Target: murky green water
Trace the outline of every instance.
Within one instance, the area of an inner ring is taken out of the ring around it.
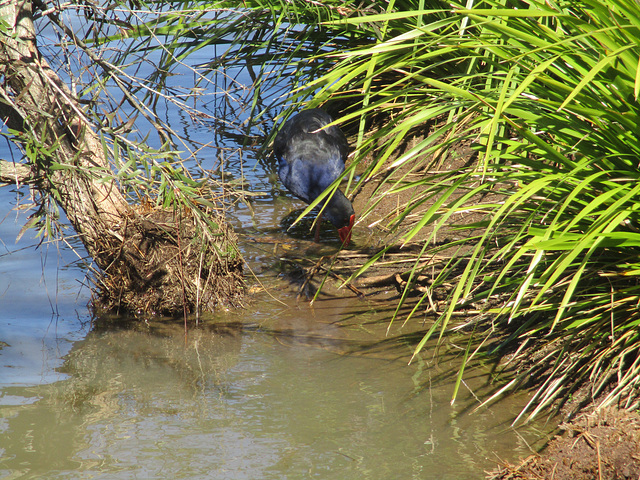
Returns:
[[[186,336],[181,322],[128,322],[127,318],[93,319],[86,306],[90,295],[75,253],[66,245],[38,243],[31,232],[15,241],[27,218],[9,210],[29,199],[7,187],[0,189],[0,327],[0,478],[85,479],[386,479],[393,478],[478,479],[503,460],[516,460],[542,445],[546,437],[533,426],[516,430],[509,427],[526,398],[511,398],[480,411],[473,411],[488,390],[488,370],[468,371],[456,404],[450,406],[456,361],[426,348],[422,356],[407,366],[420,324],[412,322],[404,331],[397,322],[388,337],[384,334],[396,304],[389,300],[321,297],[312,308],[306,301],[296,301],[295,292],[280,275],[279,254],[268,242],[253,242],[254,237],[275,236],[292,243],[298,255],[322,247],[294,240],[282,231],[278,221],[293,207],[280,199],[264,200],[253,208],[252,227],[242,205],[231,213],[244,232],[242,248],[252,270],[270,292],[257,294],[248,308],[203,319],[198,327],[191,325]]]
[[[466,392],[454,408],[449,405],[451,382],[430,381],[440,369],[421,361],[409,367],[401,361],[335,353],[341,344],[319,335],[278,335],[255,326],[246,329],[234,323],[225,328],[204,327],[190,331],[186,339],[181,328],[141,325],[133,329],[94,331],[75,344],[60,369],[68,378],[46,385],[3,387],[1,399],[2,459],[0,474],[5,478],[29,477],[38,478],[192,478],[248,479],[265,478],[373,478],[478,478],[501,457],[513,458],[517,452],[526,453],[526,440],[533,441],[532,431],[514,432],[505,423],[516,410],[508,405],[472,414],[464,411],[476,403]]]
[[[78,257],[67,246],[38,244],[29,233],[15,244],[15,239],[26,218],[8,210],[22,199],[9,189],[0,189],[1,222],[0,227],[0,349],[0,478],[90,479],[387,479],[391,478],[478,479],[502,460],[514,460],[541,445],[545,438],[534,426],[513,430],[509,425],[526,399],[511,398],[486,409],[473,411],[488,388],[487,370],[469,371],[456,404],[450,406],[456,361],[426,348],[422,357],[407,365],[420,325],[414,322],[404,330],[399,322],[384,336],[396,303],[389,300],[321,297],[312,307],[304,300],[296,301],[295,291],[279,273],[278,256],[269,243],[255,243],[244,237],[244,255],[270,293],[258,293],[247,309],[217,314],[189,327],[186,337],[182,322],[128,322],[127,318],[92,319],[86,306],[91,291],[82,285],[85,271],[74,262]],[[276,206],[262,209],[254,235],[278,235],[277,219],[283,214]],[[315,246],[303,242],[297,252]],[[281,239],[293,240],[280,231]]]

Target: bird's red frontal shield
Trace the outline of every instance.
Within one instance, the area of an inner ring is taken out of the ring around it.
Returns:
[[[345,247],[349,244],[351,237],[351,233],[355,220],[355,215],[351,215],[348,225],[339,229],[338,230],[339,235],[342,242]]]

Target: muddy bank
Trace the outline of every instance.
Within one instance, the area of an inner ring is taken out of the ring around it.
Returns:
[[[640,479],[640,415],[636,412],[614,409],[607,409],[602,412],[581,416],[571,423],[561,425],[561,431],[540,454],[528,457],[519,465],[505,464],[486,478],[492,480],[538,480],[542,479],[565,480],[605,480]]]

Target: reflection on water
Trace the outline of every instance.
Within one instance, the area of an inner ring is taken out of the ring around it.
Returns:
[[[390,338],[384,335],[396,303],[374,299],[320,297],[311,308],[307,302],[295,300],[295,293],[280,276],[278,256],[269,242],[251,242],[249,236],[274,236],[276,245],[288,241],[300,256],[334,246],[313,244],[290,236],[276,226],[289,207],[265,202],[253,232],[244,235],[244,257],[276,299],[262,293],[247,310],[221,313],[190,329],[187,336],[178,324],[134,322],[125,329],[122,318],[93,321],[86,307],[89,291],[80,285],[85,273],[73,263],[77,257],[67,248],[43,245],[36,251],[37,242],[28,234],[14,243],[25,220],[0,211],[0,308],[0,478],[95,479],[254,479],[313,478],[362,479],[416,478],[455,479],[480,478],[500,460],[514,460],[541,445],[540,435],[531,427],[517,431],[508,427],[522,403],[517,397],[471,414],[487,387],[487,371],[467,372],[466,383],[455,406],[450,406],[455,360],[435,356],[428,347],[421,358],[406,366],[418,333],[394,324]],[[14,194],[0,188],[0,207],[10,207]]]
[[[400,342],[396,347],[359,355],[346,354],[367,335],[355,325],[364,307],[361,301],[321,301],[312,312],[304,303],[296,309],[265,301],[241,313],[228,313],[189,331],[188,335],[177,325],[137,323],[134,327],[117,329],[97,326],[83,340],[76,342],[59,370],[68,378],[50,384],[2,387],[0,478],[191,478],[242,479],[323,478],[360,479],[417,478],[483,478],[483,471],[494,466],[499,457],[511,458],[529,452],[525,438],[533,438],[535,431],[515,431],[507,427],[518,406],[513,403],[471,414],[464,410],[477,402],[469,394],[450,407],[451,381],[439,374],[451,366],[445,361],[421,360],[410,366],[391,357],[410,350]],[[486,379],[478,377],[471,389],[481,388]]]

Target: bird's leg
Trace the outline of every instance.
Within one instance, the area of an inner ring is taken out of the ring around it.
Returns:
[[[317,218],[316,221],[316,229],[315,233],[314,240],[316,243],[319,243],[320,231],[320,227],[322,220],[322,213],[320,213]]]

